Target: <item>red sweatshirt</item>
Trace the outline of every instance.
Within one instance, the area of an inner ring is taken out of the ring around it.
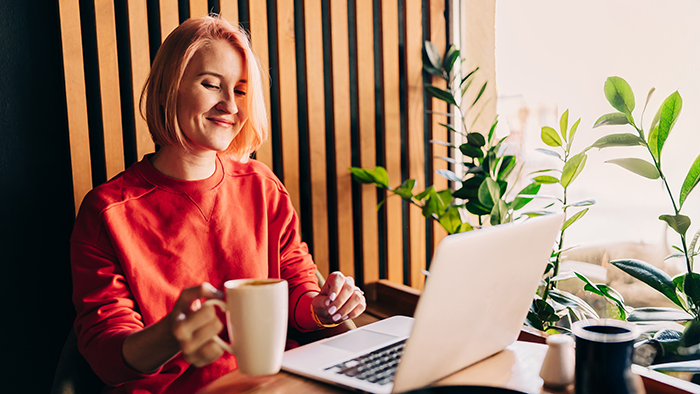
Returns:
[[[109,392],[170,393],[191,393],[237,367],[235,357],[227,353],[212,364],[199,368],[191,367],[179,354],[153,374],[144,375],[124,364],[121,351],[123,340],[128,334],[158,321],[171,311],[182,289],[208,282],[222,290],[225,280],[241,278],[283,278],[289,282],[289,306],[290,326],[304,330],[315,329],[308,303],[300,302],[304,293],[319,290],[315,275],[315,266],[305,244],[300,239],[297,217],[287,192],[268,167],[254,160],[244,164],[220,156],[214,175],[196,182],[177,180],[161,174],[145,158],[103,185],[97,187],[86,196],[78,214],[71,239],[71,258],[73,281],[73,299],[77,312],[75,327],[80,350],[97,374],[110,386],[118,386]]]

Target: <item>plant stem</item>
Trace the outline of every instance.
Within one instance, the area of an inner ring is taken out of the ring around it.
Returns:
[[[673,194],[668,183],[666,178],[662,170],[660,162],[660,156],[658,160],[653,154],[650,148],[648,143],[645,138],[644,131],[638,127],[636,125],[632,124],[637,131],[640,137],[644,142],[645,146],[651,157],[668,194],[670,199],[673,206],[674,212],[677,217],[680,213],[680,210],[674,199]],[[687,247],[685,234],[679,234],[681,238],[681,242],[686,261],[686,265],[688,273],[692,272],[692,266]]]

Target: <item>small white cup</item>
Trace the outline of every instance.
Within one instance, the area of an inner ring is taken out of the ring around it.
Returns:
[[[240,371],[248,375],[269,375],[279,372],[285,347],[288,321],[288,286],[286,281],[281,279],[238,279],[225,282],[226,302],[215,299],[206,300],[205,304],[212,304],[226,311],[228,332],[231,345],[217,336],[214,339],[223,349],[236,356]]]
[[[575,355],[574,340],[569,336],[561,334],[557,334],[548,336],[546,341],[549,346],[541,368],[540,375],[544,382],[544,386],[551,389],[560,390],[565,388],[574,382],[575,372]]]

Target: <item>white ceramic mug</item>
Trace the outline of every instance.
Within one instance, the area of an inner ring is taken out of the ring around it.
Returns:
[[[236,356],[239,369],[247,375],[267,375],[279,372],[285,347],[288,321],[288,283],[282,279],[238,279],[228,281],[224,283],[226,302],[214,299],[207,300],[204,304],[212,304],[221,308],[226,311],[228,332],[231,345],[217,336],[214,339],[222,348]]]

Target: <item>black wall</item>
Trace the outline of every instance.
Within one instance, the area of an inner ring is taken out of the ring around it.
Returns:
[[[0,284],[3,296],[0,305],[2,364],[2,392],[45,393],[49,391],[62,346],[75,315],[70,298],[71,284],[68,242],[74,218],[68,133],[57,0],[34,1],[0,0],[0,213]]]

